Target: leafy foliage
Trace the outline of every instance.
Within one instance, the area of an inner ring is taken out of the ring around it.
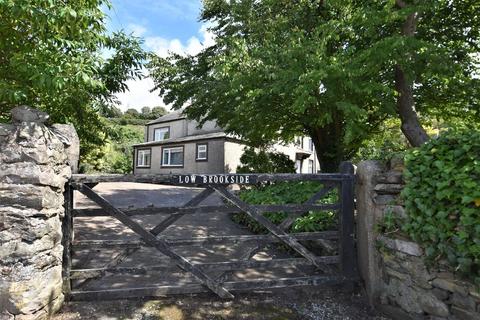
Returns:
[[[132,172],[133,154],[133,149],[132,145],[138,143],[143,142],[143,126],[123,125],[120,126],[113,123],[108,123],[111,133],[106,144],[101,147],[96,149],[96,153],[92,153],[81,162],[80,171],[86,173],[93,173],[97,172],[108,173],[117,173],[126,174]]]
[[[398,119],[390,119],[379,125],[378,129],[372,132],[370,136],[363,141],[352,160],[355,162],[365,160],[363,159],[378,160],[385,163],[397,154],[402,154],[411,147],[408,142],[402,134],[399,128],[400,126]]]
[[[406,186],[402,194],[405,200],[406,209],[409,216],[409,222],[403,228],[412,238],[425,246],[427,256],[432,260],[446,258],[455,270],[475,278],[480,284],[480,130],[451,130],[442,134],[420,148],[409,152],[406,158],[406,165],[407,171],[405,172]]]
[[[127,90],[126,80],[142,77],[141,68],[146,55],[141,48],[139,39],[119,32],[107,36],[105,17],[101,7],[110,3],[106,0],[64,1],[56,0],[37,1],[33,0],[5,0],[0,3],[0,121],[8,120],[10,108],[23,104],[42,109],[49,113],[53,122],[73,123],[81,139],[81,158],[91,157],[103,143],[110,133],[106,121],[101,119],[100,114],[105,114],[115,103],[115,93]],[[107,51],[111,54],[108,58],[102,58]]]
[[[320,183],[309,181],[303,181],[301,182],[284,182],[261,186],[249,189],[245,189],[240,192],[240,198],[250,204],[296,204],[305,202],[314,194],[320,190],[322,186]],[[296,232],[309,232],[326,230],[335,226],[337,219],[335,212],[324,211],[320,212],[310,211],[296,219],[290,230]],[[265,229],[243,212],[234,215],[233,220],[240,224],[245,225],[254,233],[266,233]],[[264,214],[269,220],[276,224],[280,224],[288,215],[283,212],[270,212]],[[324,203],[333,203],[337,201],[337,196],[336,192],[331,192],[320,202]]]
[[[212,24],[211,31],[215,34],[216,44],[194,56],[171,55],[167,58],[153,57],[149,66],[156,85],[167,103],[173,103],[174,109],[189,105],[185,112],[190,116],[203,121],[214,119],[225,129],[241,136],[255,145],[277,140],[290,141],[297,135],[309,135],[313,139],[323,171],[335,171],[340,161],[350,159],[384,120],[399,116],[400,99],[397,76],[401,70],[402,82],[412,101],[408,101],[411,113],[419,112],[421,121],[425,124],[434,119],[442,121],[452,118],[478,119],[480,80],[473,75],[478,72],[479,56],[480,20],[477,16],[480,6],[477,0],[457,1],[442,0],[414,1],[367,0],[325,1],[256,0],[241,1],[209,0],[204,2],[202,19]],[[410,17],[415,18],[412,37],[404,34],[403,26]]]
[[[257,153],[254,148],[250,147],[245,149],[244,152],[240,158],[241,165],[236,168],[237,173],[295,173],[295,163],[285,154],[278,152],[272,152],[261,148]]]

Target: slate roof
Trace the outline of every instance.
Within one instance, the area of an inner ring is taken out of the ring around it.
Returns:
[[[239,139],[229,136],[224,132],[215,132],[211,133],[202,134],[173,138],[167,139],[160,141],[153,141],[145,142],[133,145],[135,147],[143,147],[155,145],[171,144],[178,143],[188,142],[200,140],[204,140],[227,137],[235,140],[239,140]]]
[[[186,117],[187,116],[183,115],[183,109],[180,109],[167,114],[158,118],[147,123],[147,125],[159,123],[167,122],[175,120],[185,119]]]

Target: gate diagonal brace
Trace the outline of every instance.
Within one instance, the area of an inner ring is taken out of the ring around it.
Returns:
[[[271,233],[281,241],[294,250],[300,254],[316,267],[324,272],[328,271],[325,266],[319,263],[314,255],[292,236],[287,233],[274,224],[266,218],[253,207],[244,202],[236,196],[231,193],[224,187],[215,187],[211,187],[224,198],[231,203],[236,206],[264,227]]]
[[[108,263],[104,265],[103,269],[111,269],[119,265],[129,256],[135,253],[141,249],[139,248],[130,248],[122,251],[117,255]],[[173,214],[166,218],[151,230],[150,231],[153,235],[157,236],[175,222],[186,214]],[[210,188],[205,188],[202,192],[195,196],[186,203],[180,208],[189,207],[193,207],[198,205],[210,195],[216,191]],[[95,277],[86,279],[82,282],[76,285],[77,288],[84,286],[91,281],[105,276],[106,271],[102,271]]]
[[[303,205],[310,205],[314,204],[325,196],[337,186],[333,183],[326,183],[322,189],[313,195],[312,194],[311,198],[304,202]],[[257,253],[265,247],[265,243],[254,247],[249,250],[239,260],[249,260],[253,258]],[[294,222],[298,218],[299,214],[290,215],[281,223],[278,226],[281,230],[286,231]],[[219,279],[225,280],[233,271],[225,271],[215,279],[221,280]],[[325,265],[322,271],[327,272],[332,272],[332,267]]]
[[[104,198],[85,185],[83,184],[77,186],[77,189],[86,196],[95,202],[113,217],[117,219],[141,237],[143,241],[155,248],[160,252],[174,260],[180,268],[194,275],[200,282],[218,295],[219,297],[231,299],[235,297],[220,283],[212,279],[199,268],[194,265],[184,257],[174,252],[166,242],[158,238],[153,234],[145,229],[123,212],[112,205]]]

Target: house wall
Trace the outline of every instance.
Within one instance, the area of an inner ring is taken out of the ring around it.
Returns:
[[[157,173],[164,174],[203,173],[224,173],[224,139],[213,139],[211,140],[199,141],[191,142],[148,147],[151,148],[151,164],[149,168],[136,167],[137,162],[136,162],[138,150],[144,148],[135,148],[135,174],[142,174]],[[161,167],[162,148],[176,147],[179,146],[184,146],[184,163],[183,167]],[[207,161],[196,161],[196,147],[197,143],[208,143],[208,154]]]
[[[198,128],[198,122],[193,120],[188,120],[190,121],[186,121],[186,135],[193,135],[204,134],[214,132],[218,132],[222,131],[222,129],[218,127],[214,121],[208,121],[204,123],[202,127]]]
[[[240,158],[246,145],[235,142],[227,141],[225,143],[224,153],[225,155],[225,161],[224,172],[227,173],[235,173],[236,171],[237,166],[241,165]]]
[[[186,136],[187,128],[187,121],[184,119],[178,119],[180,120],[175,120],[163,123],[152,124],[147,126],[148,130],[148,135],[147,134],[144,139],[145,142],[150,141],[154,141],[154,131],[156,128],[169,127],[170,129],[170,138],[177,138]],[[147,141],[147,135],[148,139]]]
[[[277,151],[286,154],[294,163],[297,159],[297,152],[306,152],[311,154],[310,156],[302,160],[302,165],[300,173],[310,173],[308,170],[308,161],[313,159],[313,173],[317,173],[320,169],[320,165],[317,158],[315,148],[312,150],[310,150],[309,145],[310,137],[302,137],[299,144],[291,143],[287,145],[281,144],[276,144],[272,147]],[[303,144],[301,143],[303,139]]]

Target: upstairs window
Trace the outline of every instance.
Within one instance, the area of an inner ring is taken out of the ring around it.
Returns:
[[[151,161],[151,149],[139,149],[137,152],[137,167],[150,167]]]
[[[181,147],[175,147],[163,148],[162,155],[162,166],[175,167],[179,167],[183,166],[184,160],[184,150],[183,146]]]
[[[155,128],[154,131],[154,141],[162,141],[166,139],[169,139],[170,135],[170,128],[168,127],[164,127],[160,128]]]
[[[208,144],[204,143],[202,144],[197,144],[196,149],[196,160],[199,161],[207,161],[208,157]]]

